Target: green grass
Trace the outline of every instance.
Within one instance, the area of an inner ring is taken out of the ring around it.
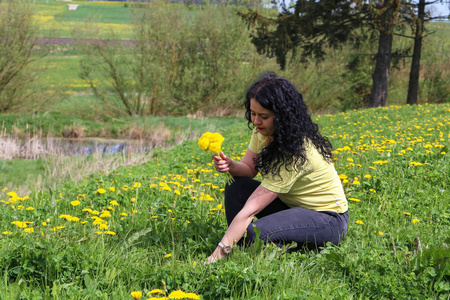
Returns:
[[[65,10],[65,11],[55,15],[55,20],[59,22],[64,22],[68,21],[73,22],[88,22],[105,23],[126,24],[130,24],[130,17],[131,15],[130,8],[124,7],[123,3],[104,5],[93,3],[79,1],[73,3],[79,3],[79,7],[74,11]]]
[[[40,36],[47,37],[72,37],[74,31],[82,27],[89,26],[87,27],[98,26],[103,30],[107,31],[111,28],[115,28],[119,38],[127,38],[131,32],[129,26],[131,22],[130,13],[130,8],[124,6],[124,3],[118,2],[113,2],[107,3],[103,2],[81,1],[71,1],[71,4],[78,4],[77,10],[68,10],[68,2],[52,0],[39,0],[34,2],[37,15],[37,21],[40,27]]]
[[[46,168],[47,166],[44,159],[27,160],[19,159],[15,159],[11,160],[0,160],[0,186],[5,187],[10,186],[14,183],[14,187],[19,187],[26,182],[29,187],[32,187],[36,182],[42,180],[41,176],[45,174]]]
[[[0,270],[3,279],[0,285],[0,299],[132,299],[130,292],[137,291],[147,292],[155,288],[162,289],[167,294],[177,290],[196,293],[203,299],[447,299],[450,291],[450,250],[449,246],[450,210],[449,186],[450,106],[446,105],[395,106],[314,117],[335,147],[335,165],[349,199],[350,221],[347,236],[339,247],[327,246],[316,252],[285,254],[283,249],[257,243],[245,249],[235,249],[229,258],[212,265],[202,265],[227,228],[222,205],[224,178],[213,171],[210,155],[200,150],[195,140],[185,142],[167,151],[155,151],[147,163],[90,175],[76,184],[67,182],[49,191],[36,191],[28,196],[9,194],[9,189],[0,194],[2,209],[0,216]],[[220,131],[225,137],[224,152],[238,160],[247,147],[250,135],[243,121],[239,125],[211,127],[211,131]],[[25,229],[14,225],[13,221],[30,222]],[[421,241],[421,247],[414,246],[416,237]]]

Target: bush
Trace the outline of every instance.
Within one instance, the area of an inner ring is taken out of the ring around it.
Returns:
[[[33,109],[39,104],[33,90],[30,89],[30,84],[35,78],[34,74],[28,71],[28,67],[31,62],[40,56],[35,54],[38,49],[37,42],[35,38],[37,27],[33,19],[33,11],[30,4],[18,3],[14,1],[6,1],[6,3],[0,6],[0,109],[0,113],[15,111],[21,111]]]
[[[200,110],[204,112],[212,111],[216,114],[219,105],[222,114],[237,108],[247,83],[255,77],[259,70],[259,63],[251,64],[244,59],[251,59],[257,55],[250,47],[248,33],[237,15],[235,7],[224,5],[217,6],[209,5],[187,7],[162,0],[149,3],[131,4],[134,35],[131,42],[118,42],[114,37],[116,33],[111,33],[111,39],[92,42],[92,38],[99,37],[94,31],[90,31],[90,42],[83,46],[88,56],[81,63],[80,77],[90,84],[94,94],[116,112],[131,115],[151,115],[195,113]],[[245,58],[246,53],[252,53]]]

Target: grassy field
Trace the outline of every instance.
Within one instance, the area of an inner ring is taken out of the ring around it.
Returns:
[[[94,174],[86,177],[77,184],[68,182],[48,191],[37,191],[27,196],[15,192],[12,187],[1,191],[0,240],[1,299],[132,299],[143,293],[142,299],[150,298],[149,292],[159,289],[162,295],[174,299],[449,299],[450,289],[450,207],[449,188],[450,105],[394,106],[313,117],[334,145],[334,162],[349,200],[350,220],[348,234],[339,247],[327,246],[316,252],[286,254],[284,249],[257,243],[245,249],[235,249],[229,258],[212,265],[203,264],[226,229],[222,192],[225,178],[214,172],[210,156],[199,149],[195,140],[185,142],[167,151],[155,151],[147,163]],[[251,134],[243,123],[215,129],[225,136],[224,152],[238,160],[245,152]]]
[[[347,48],[330,53],[329,59],[318,64],[291,64],[286,70],[277,72],[297,85],[316,114],[314,118],[333,143],[335,164],[350,203],[350,223],[347,237],[339,247],[327,246],[315,252],[286,254],[284,249],[257,243],[246,249],[235,249],[228,259],[212,265],[202,264],[226,230],[223,202],[224,177],[214,172],[209,155],[199,150],[195,140],[203,131],[219,131],[225,136],[225,152],[237,160],[244,155],[250,135],[240,112],[235,113],[240,117],[121,117],[104,114],[101,106],[78,75],[80,59],[85,55],[73,45],[54,45],[48,56],[32,63],[30,71],[40,75],[33,84],[47,95],[47,111],[41,113],[0,115],[3,133],[25,138],[29,133],[58,136],[71,129],[77,129],[85,136],[126,138],[137,132],[149,139],[165,135],[159,149],[130,158],[126,156],[41,158],[37,160],[0,160],[0,275],[0,299],[132,299],[143,293],[142,299],[336,299],[450,299],[450,207],[449,188],[450,104],[425,104],[448,102],[450,59],[450,23],[433,23],[428,26],[436,32],[426,38],[423,55],[419,106],[399,106],[405,103],[409,65],[408,59],[392,69],[388,103],[388,107],[327,114],[330,106],[341,107],[343,102],[359,101],[352,87],[356,84],[370,86],[371,66],[363,66],[357,73],[349,73],[345,66],[355,50]],[[76,11],[68,11],[67,1],[35,0],[41,37],[73,37],[86,27],[95,27],[105,34],[113,30],[118,38],[129,39],[132,35],[129,8],[122,3],[71,1],[80,5]],[[254,77],[262,70],[278,70],[272,59],[253,59]],[[408,46],[411,41],[395,39],[396,46]]]
[[[94,26],[99,26],[102,30],[107,31],[113,29],[120,33],[119,37],[127,38],[131,35],[130,18],[130,8],[124,6],[124,3],[114,2],[71,1],[70,4],[75,4],[79,5],[76,10],[68,10],[68,2],[51,0],[40,0],[34,1],[37,13],[36,17],[41,29],[40,35],[44,37],[72,37],[74,31],[84,23],[90,23]]]

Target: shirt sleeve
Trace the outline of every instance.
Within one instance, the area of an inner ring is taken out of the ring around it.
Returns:
[[[267,142],[267,137],[261,135],[257,130],[258,129],[254,129],[248,148],[250,150],[255,153],[257,153],[261,152],[263,145],[265,145]]]

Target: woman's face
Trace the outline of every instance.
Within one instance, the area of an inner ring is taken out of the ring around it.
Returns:
[[[250,104],[251,118],[252,122],[255,126],[260,134],[264,136],[273,136],[275,131],[274,120],[274,116],[272,111],[265,108],[261,106],[259,102],[255,99],[251,97]]]

